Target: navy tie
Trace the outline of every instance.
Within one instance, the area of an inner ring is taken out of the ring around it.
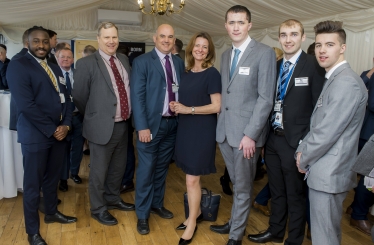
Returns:
[[[234,52],[235,52],[233,60],[231,66],[230,72],[230,76],[229,79],[230,77],[230,81],[232,77],[237,65],[239,55],[241,51],[239,49],[235,49]]]
[[[71,96],[72,92],[72,88],[70,79],[69,72],[66,72],[65,74],[65,78],[67,90],[69,96],[69,100],[70,99],[72,95]],[[74,103],[72,102],[74,101],[70,101],[73,103],[71,103],[72,111],[74,111],[75,107]]]

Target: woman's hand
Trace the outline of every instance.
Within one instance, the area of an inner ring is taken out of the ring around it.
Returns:
[[[182,104],[178,102],[174,102],[174,112],[177,114],[192,114],[192,112],[191,107],[187,107]]]
[[[171,101],[169,104],[170,110],[175,113],[175,103],[178,103],[174,101]]]

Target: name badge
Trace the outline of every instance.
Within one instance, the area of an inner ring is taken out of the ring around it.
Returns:
[[[274,124],[278,126],[282,126],[282,114],[283,113],[277,112],[275,116]]]
[[[318,101],[317,102],[317,107],[322,107],[322,97],[319,97]]]
[[[281,106],[282,102],[280,101],[276,101],[274,105],[274,110],[275,112],[279,112],[281,110]]]
[[[59,77],[59,82],[64,85],[66,86],[66,83],[65,78],[61,77]]]
[[[249,75],[250,73],[250,67],[239,67],[239,74],[242,75]]]
[[[177,93],[179,89],[179,85],[178,85],[174,83],[172,85],[172,91],[173,93]]]
[[[59,93],[60,98],[61,102],[61,103],[65,103],[65,97],[63,93]]]
[[[308,77],[303,77],[299,78],[295,78],[295,86],[309,86],[309,84]]]

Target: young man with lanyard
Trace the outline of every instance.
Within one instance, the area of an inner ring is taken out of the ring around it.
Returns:
[[[271,129],[266,143],[265,156],[271,194],[271,203],[272,213],[269,220],[269,228],[263,233],[248,236],[249,240],[257,243],[276,242],[282,242],[285,234],[288,216],[290,220],[288,228],[288,237],[284,244],[302,244],[304,238],[305,222],[305,210],[304,175],[300,173],[295,165],[294,155],[297,147],[309,130],[310,117],[323,86],[324,76],[324,71],[318,64],[315,57],[307,54],[301,50],[301,45],[305,38],[303,25],[297,20],[290,19],[283,22],[279,28],[279,40],[285,57],[277,62],[277,82],[274,107],[270,115],[270,121]]]

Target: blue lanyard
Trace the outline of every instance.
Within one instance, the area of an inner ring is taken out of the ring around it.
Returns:
[[[278,91],[280,91],[280,93],[279,100],[283,101],[284,97],[285,96],[289,81],[293,73],[293,71],[300,57],[300,54],[299,56],[292,68],[289,72],[284,85],[284,89],[282,89],[281,82],[281,77],[283,72],[283,68],[284,58],[283,60],[280,69],[279,78]]]

